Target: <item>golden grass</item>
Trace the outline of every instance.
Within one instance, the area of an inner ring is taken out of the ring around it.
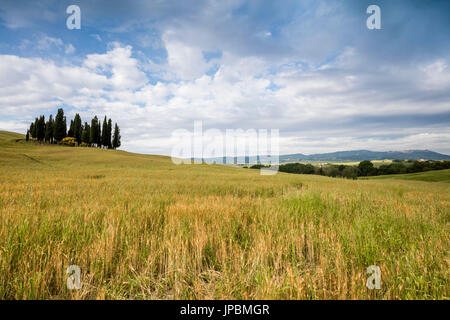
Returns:
[[[280,173],[274,176],[260,176],[259,171],[214,165],[173,165],[167,157],[138,155],[118,151],[36,145],[2,141],[0,148],[0,299],[346,299],[449,299],[449,255],[450,189],[448,184],[411,181],[379,180],[347,180],[308,175],[292,175]],[[71,291],[66,288],[66,267],[77,264],[82,270],[82,289]],[[382,273],[382,290],[366,289],[366,267],[374,264],[380,266]]]

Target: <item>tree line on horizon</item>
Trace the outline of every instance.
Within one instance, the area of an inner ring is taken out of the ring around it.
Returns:
[[[67,120],[63,109],[59,107],[55,119],[51,114],[47,122],[44,115],[36,117],[34,122],[30,126],[26,134],[26,141],[30,141],[30,137],[40,143],[61,144],[96,147],[100,148],[115,149],[121,146],[121,142],[120,129],[117,123],[115,123],[113,132],[112,120],[104,117],[103,123],[95,115],[90,124],[86,121],[83,125],[80,115],[77,113],[67,129]]]
[[[389,164],[383,164],[376,168],[371,161],[367,160],[362,161],[357,165],[332,164],[324,166],[315,166],[311,164],[293,163],[287,163],[279,166],[279,171],[282,172],[298,174],[313,174],[334,177],[341,177],[351,179],[356,179],[360,177],[394,174],[401,174],[422,172],[436,170],[450,169],[450,161],[446,160],[441,161],[437,160],[420,161],[416,160],[403,160],[395,159]],[[259,169],[266,166],[260,164],[256,164],[250,167],[252,169]]]

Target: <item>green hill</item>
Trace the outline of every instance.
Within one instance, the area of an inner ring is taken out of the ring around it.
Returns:
[[[371,177],[366,178],[368,179],[374,179],[381,180],[385,179],[410,180],[424,181],[431,182],[443,182],[450,183],[450,168],[445,170],[437,170],[422,172],[406,174],[387,175],[383,175]]]
[[[426,299],[446,299],[450,297],[448,271],[450,185],[393,179],[349,180],[309,175],[279,174],[263,177],[259,171],[220,165],[174,165],[169,157],[134,154],[122,151],[42,145],[21,141],[16,143],[14,139],[0,140],[0,299]],[[382,290],[374,292],[366,289],[367,269],[371,265],[380,266],[382,276]],[[67,267],[75,264],[81,268],[81,290],[67,290]]]

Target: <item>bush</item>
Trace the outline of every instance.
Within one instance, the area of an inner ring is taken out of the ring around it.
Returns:
[[[76,142],[75,138],[71,137],[65,137],[67,138],[63,138],[59,143],[61,145],[74,146],[76,146]]]

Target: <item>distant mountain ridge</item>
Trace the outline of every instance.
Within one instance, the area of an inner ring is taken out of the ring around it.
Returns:
[[[450,156],[432,151],[428,150],[416,150],[394,151],[381,151],[359,150],[354,150],[352,151],[341,151],[329,153],[305,155],[300,153],[296,154],[282,155],[280,157],[280,162],[305,161],[354,161],[373,160],[396,159],[400,159],[409,160],[407,159],[417,160],[421,159],[428,160],[450,160]]]
[[[381,151],[359,150],[355,150],[351,151],[341,151],[329,153],[315,154],[307,155],[299,153],[295,154],[280,155],[279,159],[281,163],[293,162],[310,161],[335,162],[359,162],[365,160],[383,160],[387,159],[418,160],[422,159],[427,160],[450,160],[450,156],[432,151],[428,150],[416,150],[394,151]],[[259,162],[259,156],[247,156],[243,157],[226,157],[204,158],[203,161],[207,163],[255,163]],[[202,158],[190,158],[193,160],[202,161]]]

